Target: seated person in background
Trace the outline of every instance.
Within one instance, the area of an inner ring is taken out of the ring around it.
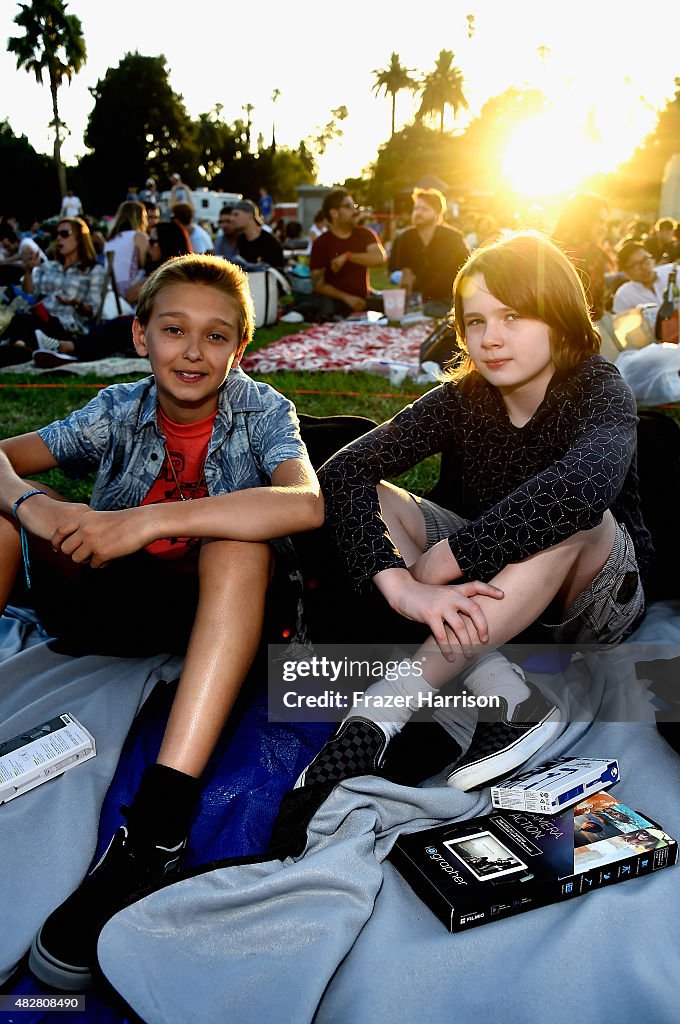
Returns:
[[[302,228],[302,224],[298,221],[293,220],[285,223],[284,236],[284,240],[283,244],[286,248],[294,250],[307,250],[307,239],[303,237]]]
[[[308,233],[308,247],[307,252],[310,253],[314,242],[328,229],[328,223],[323,210],[318,210],[314,217],[313,221]]]
[[[38,254],[31,254],[25,264],[22,286],[25,291],[40,298],[40,302],[31,307],[29,312],[15,315],[5,333],[11,344],[0,348],[0,365],[11,365],[30,360],[37,348],[58,347],[58,339],[73,339],[82,334],[93,324],[102,301],[106,274],[103,266],[98,263],[88,225],[80,218],[65,218],[58,223],[56,231],[56,259],[43,262]]]
[[[113,268],[118,294],[124,297],[130,287],[143,272],[148,255],[149,243],[147,233],[147,219],[146,208],[143,203],[136,201],[124,201],[119,207],[105,244],[105,253],[113,253]]]
[[[419,292],[424,303],[432,301],[444,305],[444,314],[451,306],[453,282],[458,271],[469,255],[469,251],[461,234],[454,228],[444,225],[443,220],[447,202],[441,192],[435,189],[415,189],[413,193],[412,227],[399,235],[395,240],[390,254],[389,267],[393,282],[406,289],[408,294]],[[396,273],[401,274],[397,280]]]
[[[655,266],[653,258],[641,242],[628,241],[623,244],[617,254],[619,268],[629,279],[627,283],[622,284],[614,294],[612,311],[616,314],[640,305],[650,303],[661,304],[673,264]]]
[[[675,238],[675,234],[677,227],[677,222],[671,218],[661,218],[656,222],[653,232],[648,235],[644,242],[644,247],[651,255],[656,264],[663,264],[671,262],[679,257],[680,251]]]
[[[37,256],[38,263],[47,261],[47,257],[38,244],[30,237],[21,238],[12,228],[4,227],[0,236],[0,285],[13,284],[18,284],[23,277],[25,264]]]
[[[189,203],[179,202],[172,207],[172,218],[186,231],[193,252],[201,254],[213,252],[213,239],[208,232],[194,221],[194,209]]]
[[[330,320],[335,316],[345,317],[355,312],[363,312],[369,309],[383,311],[381,296],[371,294],[369,272],[370,268],[382,265],[386,259],[385,250],[374,231],[356,225],[357,207],[346,189],[336,189],[325,195],[322,210],[329,227],[313,244],[310,259],[310,266],[315,294],[312,302],[306,305],[314,305],[317,317]]]
[[[144,201],[144,206],[146,210],[147,222],[147,233],[151,234],[151,230],[161,221],[161,214],[159,204],[149,201]]]
[[[237,241],[238,233],[235,229],[232,222],[232,209],[231,205],[224,205],[220,211],[218,223],[219,229],[215,238],[214,247],[214,254],[226,259],[230,259],[237,254]]]
[[[263,264],[279,269],[284,268],[285,260],[282,246],[272,233],[266,230],[257,206],[252,200],[242,199],[233,205],[231,215],[232,230],[237,233],[237,246],[238,262],[247,267],[248,264]]]
[[[253,332],[253,307],[246,277],[238,267],[214,257],[191,255],[167,263],[142,288],[133,330],[137,353],[149,356],[154,374],[135,383],[114,385],[101,391],[87,406],[40,430],[0,442],[0,610],[6,606],[22,562],[22,529],[30,549],[33,601],[49,634],[85,641],[92,650],[124,656],[167,651],[187,654],[156,763],[146,768],[139,788],[103,859],[42,927],[31,954],[31,969],[44,981],[66,992],[87,984],[100,928],[136,891],[168,880],[178,869],[200,793],[200,780],[258,649],[265,620],[265,600],[279,554],[284,560],[291,549],[287,534],[320,527],[324,512],[317,479],[306,454],[293,404],[266,384],[254,382],[237,367]],[[90,505],[70,502],[28,478],[57,466],[97,473]]]

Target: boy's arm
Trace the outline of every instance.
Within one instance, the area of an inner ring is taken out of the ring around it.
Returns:
[[[101,567],[112,560],[137,551],[158,539],[187,536],[209,539],[226,539],[260,542],[319,527],[323,521],[323,501],[314,469],[306,459],[292,458],[284,461],[272,471],[272,486],[252,488],[189,501],[154,504],[118,511],[90,511],[71,523],[66,522],[53,538],[53,545],[77,562],[89,562],[95,568]]]
[[[34,484],[25,477],[57,467],[57,462],[47,446],[35,431],[0,441],[0,511],[12,516],[15,502],[23,495],[34,488]],[[49,494],[39,494],[33,496],[21,505],[18,514],[19,521],[28,531],[44,539],[52,539],[55,532],[65,521],[75,521],[88,510],[88,506],[59,500]]]

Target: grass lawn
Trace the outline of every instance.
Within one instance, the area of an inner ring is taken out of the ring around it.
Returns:
[[[317,416],[354,414],[366,416],[380,422],[392,416],[416,396],[429,389],[408,383],[403,387],[394,387],[384,378],[364,373],[286,371],[261,375],[262,379],[290,398],[301,412]],[[92,375],[75,379],[59,373],[37,377],[26,374],[0,374],[1,436],[6,437],[30,431],[65,416],[72,410],[83,406],[96,393],[97,385],[139,379],[134,375],[105,379]],[[72,481],[59,469],[40,476],[43,481],[73,500],[87,500],[92,479]],[[439,459],[435,457],[426,461],[396,481],[420,494],[433,486],[437,478]],[[257,331],[251,349],[260,348],[298,330],[297,325],[278,325]]]

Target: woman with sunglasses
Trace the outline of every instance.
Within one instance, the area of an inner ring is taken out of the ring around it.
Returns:
[[[15,315],[6,331],[7,345],[0,347],[0,365],[11,365],[31,360],[34,351],[50,344],[45,339],[71,340],[85,333],[96,317],[102,298],[105,280],[105,268],[98,263],[88,225],[80,218],[66,217],[58,223],[56,233],[56,258],[41,264],[38,255],[32,254],[24,264],[23,290],[41,299],[26,313]]]
[[[74,361],[91,361],[106,358],[119,353],[127,353],[132,356],[136,355],[132,345],[132,315],[118,317],[93,326],[88,332],[74,337],[60,340],[55,350],[37,350],[34,355],[35,365],[43,369],[55,368]],[[145,267],[148,276],[168,259],[193,252],[184,228],[173,222],[161,222],[149,231],[149,258]],[[145,278],[132,284],[125,294],[126,300],[134,305]]]

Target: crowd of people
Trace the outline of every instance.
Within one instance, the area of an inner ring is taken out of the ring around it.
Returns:
[[[43,368],[87,357],[90,340],[89,358],[133,349],[129,327],[141,284],[166,258],[185,252],[215,254],[251,273],[271,267],[291,274],[294,302],[283,310],[283,319],[290,322],[337,320],[371,311],[385,312],[381,293],[371,286],[371,271],[384,267],[391,284],[404,290],[406,308],[418,308],[431,317],[445,317],[450,310],[452,282],[471,252],[518,228],[536,228],[548,233],[567,254],[582,276],[594,319],[603,338],[603,353],[614,359],[620,350],[611,316],[637,305],[660,305],[668,285],[669,268],[680,254],[680,230],[674,218],[662,217],[653,225],[637,217],[626,223],[611,217],[606,203],[600,196],[582,193],[569,198],[549,232],[542,210],[535,206],[507,226],[487,212],[462,211],[435,188],[414,189],[410,219],[370,224],[370,215],[360,209],[346,189],[329,190],[305,237],[299,221],[275,221],[276,204],[265,188],[260,188],[258,201],[244,198],[223,205],[216,225],[197,221],[193,193],[177,173],[171,177],[167,209],[163,217],[155,179],[148,178],[143,189],[131,189],[107,229],[83,214],[82,201],[70,190],[65,194],[57,223],[48,232],[37,223],[22,232],[12,216],[0,220],[0,285],[16,285],[21,291],[20,311],[5,328],[0,349],[0,366],[34,360]],[[173,224],[173,239],[158,236],[157,227]],[[104,330],[101,326],[123,315],[126,322]]]

